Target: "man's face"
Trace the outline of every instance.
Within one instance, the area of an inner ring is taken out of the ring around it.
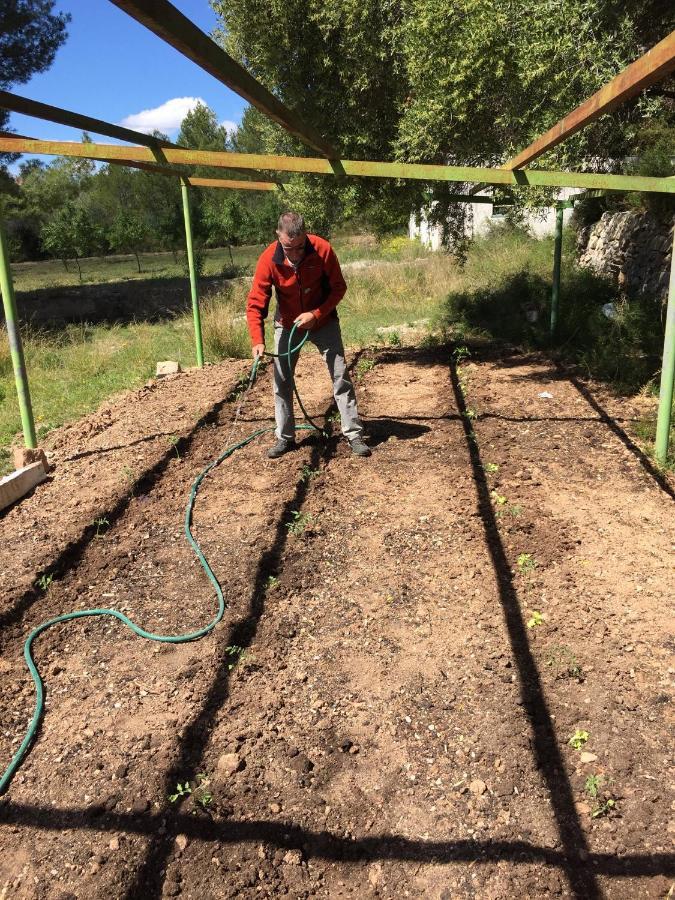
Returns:
[[[305,250],[306,234],[301,235],[293,238],[282,232],[277,232],[278,238],[286,257],[292,264],[297,265],[303,258]]]

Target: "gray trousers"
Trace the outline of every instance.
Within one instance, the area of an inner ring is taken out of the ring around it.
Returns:
[[[339,322],[338,318],[330,317],[326,323],[319,328],[309,331],[309,339],[318,349],[323,357],[333,382],[333,393],[341,418],[342,432],[349,441],[363,433],[363,427],[358,415],[355,391],[347,370]],[[275,402],[276,438],[290,441],[295,441],[292,381],[289,375],[288,357],[274,358],[274,398]],[[275,353],[287,353],[290,331],[276,321],[274,325],[275,345]],[[302,329],[297,329],[294,343],[302,339],[304,333]],[[295,353],[292,358],[294,371],[299,354]]]

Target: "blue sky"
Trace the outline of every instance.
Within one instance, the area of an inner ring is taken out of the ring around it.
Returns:
[[[143,131],[158,127],[171,137],[176,137],[181,117],[199,98],[212,108],[221,122],[235,125],[240,122],[245,103],[241,98],[107,0],[58,0],[55,10],[71,13],[72,19],[67,40],[57,53],[54,63],[47,72],[34,76],[26,85],[16,85],[11,88],[17,94]],[[9,125],[19,133],[45,139],[64,140],[80,140],[78,130],[12,113]],[[216,17],[207,0],[172,0],[173,4],[208,34],[217,23]]]

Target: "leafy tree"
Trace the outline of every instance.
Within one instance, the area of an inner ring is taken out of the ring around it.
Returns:
[[[63,13],[53,14],[54,0],[3,0],[0,4],[0,88],[7,90],[13,85],[26,83],[33,74],[46,71],[51,65],[57,51],[67,36],[66,27],[71,17]],[[0,130],[6,130],[10,113],[0,109]],[[8,162],[13,156],[2,154],[0,161]]]
[[[80,283],[82,282],[82,273],[80,263],[80,258],[91,255],[101,249],[102,243],[102,234],[100,229],[94,222],[85,209],[77,206],[72,202],[68,202],[56,212],[48,222],[42,227],[41,234],[42,242],[46,251],[57,258],[61,258],[67,271],[67,262],[68,258],[74,258],[77,266]]]
[[[140,216],[130,213],[125,210],[120,210],[114,220],[107,234],[109,244],[116,252],[122,254],[133,253],[136,259],[139,274],[141,273],[140,252],[144,245],[148,235],[147,225]]]
[[[607,0],[532,0],[527,4],[511,0],[377,0],[214,0],[213,5],[222,23],[217,39],[259,79],[337,146],[343,157],[498,166],[589,96],[672,28],[672,6],[661,0],[617,4]],[[434,213],[445,222],[453,206],[447,195],[463,185],[393,183],[364,178],[345,186],[326,178],[291,179],[287,195],[302,202],[321,225],[384,209],[388,228],[424,203],[435,203]],[[651,91],[591,125],[549,153],[540,163],[548,167],[611,166],[632,152],[644,119],[673,119],[672,102],[657,91]],[[262,121],[255,129],[267,152],[313,155],[278,126]]]

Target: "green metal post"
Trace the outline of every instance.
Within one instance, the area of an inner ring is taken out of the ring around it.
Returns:
[[[667,458],[672,411],[675,375],[675,231],[673,237],[673,251],[671,263],[664,346],[663,353],[655,447],[655,457],[659,463],[665,464]]]
[[[3,221],[0,215],[0,288],[2,295],[5,319],[18,398],[25,445],[27,449],[35,449],[37,445],[35,428],[24,356],[20,333],[10,265],[9,249]]]
[[[550,334],[552,341],[555,337],[558,322],[561,266],[562,246],[563,216],[564,211],[562,206],[556,206],[556,213],[555,237],[554,250],[554,260],[552,282],[551,307],[550,314]]]
[[[198,287],[194,259],[190,205],[188,187],[185,180],[181,180],[181,187],[185,225],[186,245],[191,292],[197,363],[198,367],[203,367],[204,362],[202,333],[198,294]]]

